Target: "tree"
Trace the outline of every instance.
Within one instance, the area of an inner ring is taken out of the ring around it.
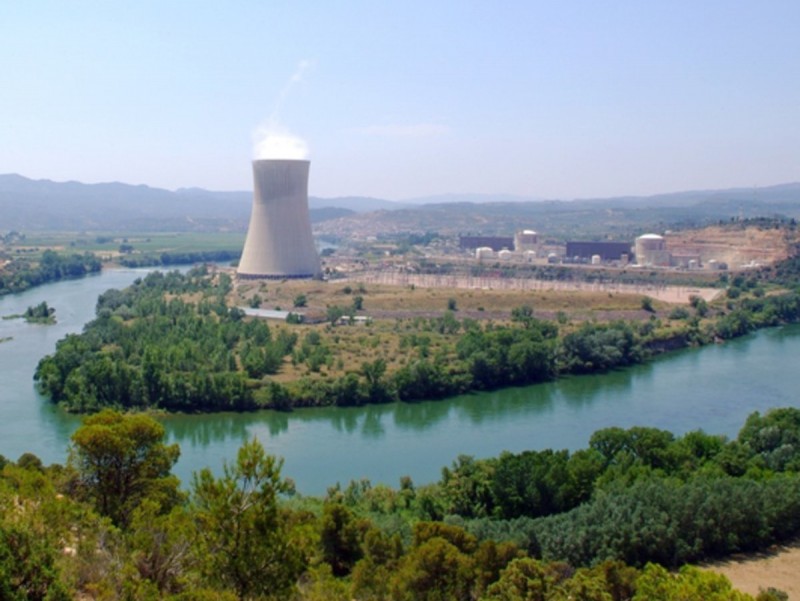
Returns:
[[[288,520],[278,507],[278,495],[292,491],[291,483],[280,477],[282,461],[266,453],[262,445],[255,439],[244,444],[239,450],[235,464],[224,464],[222,477],[216,479],[208,468],[195,475],[193,481],[193,497],[197,528],[199,559],[209,582],[215,586],[232,588],[239,599],[270,595],[280,598],[287,598],[294,587],[297,578],[307,565],[302,552],[291,540]]]
[[[555,564],[546,564],[535,559],[526,557],[512,560],[501,573],[499,578],[496,582],[489,586],[485,598],[486,600],[499,601],[522,599],[533,601],[544,601],[549,598],[551,593],[559,581],[559,573],[551,567]]]
[[[131,550],[131,557],[139,575],[154,585],[161,594],[179,592],[183,586],[190,566],[191,525],[189,513],[184,506],[175,507],[170,513],[164,514],[156,501],[146,500],[133,512],[130,526],[126,533],[128,546]]]
[[[109,517],[116,525],[127,526],[133,510],[146,498],[156,499],[165,512],[179,501],[178,479],[169,472],[179,457],[178,444],[168,445],[164,443],[165,432],[163,427],[151,417],[141,414],[123,414],[110,410],[105,410],[85,419],[82,426],[73,434],[69,463],[77,472],[78,495],[92,502],[100,513]]]
[[[341,318],[348,313],[343,307],[336,305],[328,306],[326,314],[327,321],[331,323],[331,325],[336,325]]]
[[[533,315],[533,309],[531,305],[526,304],[512,309],[511,316],[512,321],[518,322],[527,327],[535,321]]]
[[[369,529],[363,537],[363,550],[364,556],[357,563],[352,573],[353,591],[354,597],[364,600],[383,600],[389,598],[391,576],[396,572],[398,562],[403,554],[402,542],[399,534],[390,535],[375,527]]]
[[[416,546],[404,556],[397,571],[393,573],[390,598],[394,601],[466,601],[472,598],[471,593],[474,580],[474,569],[470,557],[458,549],[455,545],[441,537],[435,536]]]
[[[637,591],[633,598],[634,601],[657,599],[665,601],[745,601],[749,596],[734,589],[729,580],[725,576],[690,566],[685,566],[676,574],[669,573],[664,567],[653,564],[647,564],[637,582]]]
[[[324,506],[320,539],[323,552],[323,558],[331,567],[333,575],[341,577],[349,574],[357,561],[362,557],[361,538],[358,526],[351,511],[345,506],[339,503],[331,503]]]
[[[57,565],[57,552],[31,530],[19,525],[12,524],[6,525],[0,523],[0,598],[9,601],[66,601],[71,598],[66,589],[59,579],[60,574]]]

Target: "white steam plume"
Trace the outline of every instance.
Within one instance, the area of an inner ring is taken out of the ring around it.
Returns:
[[[269,118],[253,132],[254,150],[254,158],[258,160],[263,159],[306,159],[308,155],[308,146],[302,138],[293,134],[279,122],[279,115],[289,93],[294,85],[301,82],[305,71],[311,66],[311,61],[304,60],[299,63],[297,68],[278,96]]]

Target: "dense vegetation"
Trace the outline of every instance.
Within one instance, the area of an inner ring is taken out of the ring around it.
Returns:
[[[256,407],[248,379],[276,371],[282,359],[293,347],[295,339],[290,335],[272,337],[271,329],[261,320],[244,320],[242,310],[226,308],[224,299],[230,288],[230,278],[224,274],[212,281],[201,268],[185,276],[178,273],[152,273],[124,291],[110,290],[99,297],[97,308],[97,319],[87,325],[82,335],[69,335],[58,343],[56,354],[41,361],[36,373],[40,387],[55,400],[76,411],[93,411],[110,404],[125,408],[159,407],[170,410],[246,410]],[[199,295],[198,304],[188,303],[175,296],[180,294]]]
[[[102,262],[94,255],[89,253],[62,255],[50,250],[45,250],[39,261],[32,261],[28,259],[15,259],[6,264],[0,274],[0,295],[22,291],[32,287],[46,283],[68,278],[80,277],[90,273],[100,272]]]
[[[287,324],[270,326],[261,320],[246,318],[240,309],[226,306],[232,280],[225,274],[210,275],[203,267],[186,274],[155,272],[123,291],[109,290],[98,299],[97,316],[80,335],[70,335],[58,343],[55,354],[42,359],[35,374],[41,391],[70,411],[92,412],[104,407],[195,411],[248,410],[263,407],[283,409],[300,406],[347,405],[442,398],[466,392],[548,381],[560,375],[593,373],[640,363],[656,352],[740,336],[760,327],[793,322],[800,318],[800,295],[792,292],[770,296],[738,279],[730,283],[727,304],[711,311],[703,299],[695,298],[691,306],[672,310],[668,327],[654,317],[648,321],[569,324],[536,319],[530,306],[514,308],[509,322],[499,323],[459,317],[451,308],[434,317],[398,321],[389,335],[399,342],[390,367],[386,354],[371,351],[381,340],[364,338],[358,351],[358,363],[344,367],[337,346],[340,341],[333,324],[365,302],[361,294],[353,298],[353,307],[328,306],[328,325],[294,326]],[[289,381],[277,377],[289,366],[305,366],[306,371]],[[296,307],[307,303],[302,293],[294,300]]]
[[[124,266],[133,268],[140,267],[186,265],[200,263],[208,263],[238,260],[241,255],[241,250],[216,250],[214,251],[166,251],[159,253],[129,254],[119,257],[119,263]]]
[[[23,315],[26,321],[30,323],[35,323],[50,324],[55,323],[55,316],[54,318],[55,309],[49,306],[46,301],[43,301],[35,306],[29,306]]]
[[[47,467],[27,452],[14,463],[0,457],[0,598],[12,600],[121,599],[153,600],[268,599],[323,600],[554,600],[747,600],[753,598],[735,591],[724,577],[686,565],[669,573],[684,562],[762,548],[800,533],[800,409],[782,409],[750,416],[735,441],[697,431],[680,437],[652,428],[608,429],[594,433],[589,448],[573,453],[550,450],[503,455],[486,461],[462,457],[434,484],[417,487],[406,477],[397,490],[362,482],[331,488],[325,499],[298,497],[281,471],[281,461],[267,454],[256,439],[243,444],[236,459],[216,475],[206,469],[195,474],[187,491],[170,472],[180,448],[165,443],[163,426],[143,414],[125,415],[107,410],[88,417],[74,435],[67,464]],[[759,601],[785,601],[785,594],[770,588],[757,596]]]
[[[210,279],[203,268],[186,274],[154,272],[124,291],[110,290],[98,298],[97,318],[86,326],[82,335],[70,335],[58,343],[55,355],[42,359],[35,373],[40,389],[72,411],[93,411],[105,406],[128,408],[154,407],[171,410],[244,410],[264,406],[283,408],[301,405],[355,405],[371,402],[440,398],[466,391],[546,381],[563,372],[585,373],[634,363],[642,359],[641,341],[628,323],[587,324],[559,340],[557,326],[533,318],[529,307],[514,311],[515,325],[483,327],[474,320],[457,320],[453,312],[416,324],[420,334],[404,338],[412,358],[397,371],[388,375],[383,359],[365,360],[358,371],[336,378],[303,379],[286,387],[264,377],[279,371],[285,358],[307,363],[313,372],[332,358],[333,350],[316,329],[308,331],[301,341],[289,327],[271,328],[261,320],[245,319],[241,310],[225,306],[225,296],[230,290],[230,279],[225,273]],[[424,331],[431,330],[450,337],[450,353],[429,357]]]
[[[443,520],[464,527],[480,539],[512,542],[545,559],[569,561],[572,565],[592,565],[608,559],[621,559],[639,567],[652,560],[672,568],[687,562],[761,548],[796,535],[800,530],[800,409],[779,409],[765,415],[751,414],[735,441],[697,431],[677,437],[666,431],[643,427],[602,429],[591,437],[589,448],[573,452],[552,450],[505,453],[496,458],[478,460],[463,455],[449,468],[444,468],[439,483],[412,491],[408,485],[395,492],[363,481],[328,493],[353,508],[372,511],[380,521],[399,511],[409,511],[421,519]]]

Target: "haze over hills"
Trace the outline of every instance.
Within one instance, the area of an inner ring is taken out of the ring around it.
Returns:
[[[519,227],[551,228],[561,230],[569,225],[591,222],[616,223],[628,227],[645,222],[669,224],[696,221],[710,221],[732,217],[773,216],[800,217],[800,182],[759,188],[745,188],[680,192],[643,197],[621,197],[564,201],[539,199],[499,194],[453,194],[416,198],[401,202],[365,197],[309,198],[311,218],[320,233],[361,234],[376,231],[449,231],[495,233],[508,233]],[[93,184],[30,179],[16,174],[0,175],[0,231],[74,230],[157,231],[245,231],[250,215],[252,191],[211,191],[198,188],[183,188],[175,191],[116,182]]]
[[[246,230],[252,205],[252,191],[223,192],[192,188],[171,191],[142,185],[132,185],[115,182],[111,183],[85,184],[78,182],[55,182],[48,180],[32,180],[16,174],[0,175],[0,230],[61,230],[182,231],[191,230],[214,231]],[[312,222],[346,216],[358,211],[367,211],[402,206],[390,201],[359,197],[325,199],[310,197],[309,204]]]

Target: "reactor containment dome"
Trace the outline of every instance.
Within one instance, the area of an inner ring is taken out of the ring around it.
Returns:
[[[312,236],[308,205],[308,180],[310,163],[306,160],[270,160],[253,160],[254,194],[250,222],[237,273],[240,278],[255,279],[311,278],[320,275],[320,262]]]

